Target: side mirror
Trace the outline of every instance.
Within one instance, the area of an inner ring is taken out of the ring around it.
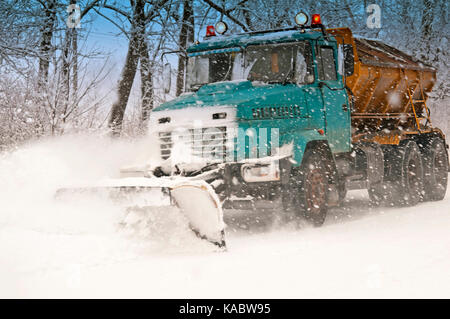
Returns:
[[[163,83],[164,93],[166,94],[170,92],[171,86],[171,73],[172,73],[171,69],[171,65],[170,63],[166,63],[163,68]]]
[[[354,60],[353,45],[349,44],[345,44],[343,45],[344,55],[344,71],[346,76],[350,76],[354,74]]]

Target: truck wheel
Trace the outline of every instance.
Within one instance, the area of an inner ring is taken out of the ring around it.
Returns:
[[[344,178],[340,178],[339,182],[338,183],[338,187],[339,203],[342,204],[347,195],[347,189],[345,183]]]
[[[368,188],[368,192],[371,206],[375,206],[375,207],[379,206],[384,202],[386,202],[388,198],[386,192],[385,187],[386,189],[386,185],[382,183],[378,183],[380,184],[372,185]]]
[[[370,200],[370,206],[377,207],[382,205],[391,206],[400,206],[404,204],[399,200],[405,196],[400,191],[399,182],[392,182],[386,181],[388,182],[379,183],[372,185],[368,188],[368,192]]]
[[[418,147],[416,143],[410,140],[403,148],[403,152],[402,161],[398,178],[394,185],[395,191],[395,196],[394,200],[396,205],[403,206],[414,206],[421,200],[423,192],[423,169],[422,158]]]
[[[305,161],[303,161],[301,171],[299,177],[299,185],[300,187],[297,199],[298,199],[299,206],[306,220],[310,222],[317,227],[322,225],[325,220],[328,208],[327,202],[329,189],[329,179],[328,177],[325,156],[321,156],[322,154],[316,150],[315,152],[311,151],[307,151],[305,154]]]
[[[440,138],[433,138],[428,145],[423,151],[422,155],[424,171],[424,194],[423,199],[426,201],[436,201],[441,200],[445,197],[448,180],[448,159],[444,144]]]

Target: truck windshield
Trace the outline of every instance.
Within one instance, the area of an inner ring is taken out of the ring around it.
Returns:
[[[228,52],[208,54],[189,57],[187,68],[186,87],[188,91],[194,91],[206,84],[224,81],[241,80],[258,81],[268,83],[281,83],[294,82],[299,84],[310,83],[314,81],[311,48],[308,41],[302,41],[294,44],[249,46],[244,52]]]
[[[270,83],[278,83],[295,82],[299,84],[310,83],[314,80],[313,74],[312,54],[309,42],[304,41],[293,44],[282,45],[251,46],[246,51],[244,68],[247,79],[251,81],[260,81]]]
[[[186,86],[188,90],[195,90],[206,84],[224,81],[243,79],[241,70],[242,52],[227,52],[225,53],[220,53],[189,57],[187,67]]]

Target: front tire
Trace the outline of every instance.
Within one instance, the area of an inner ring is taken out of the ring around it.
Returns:
[[[289,196],[293,205],[291,206],[295,212],[297,216],[302,216],[310,223],[316,227],[322,226],[327,216],[328,206],[329,178],[328,171],[324,154],[316,149],[315,151],[307,150],[304,155],[304,159],[300,168],[294,170],[291,178]]]

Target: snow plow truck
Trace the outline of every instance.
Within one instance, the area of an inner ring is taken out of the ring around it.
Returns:
[[[355,37],[349,28],[325,29],[319,15],[313,15],[309,24],[307,14],[299,13],[292,28],[226,35],[227,25],[223,22],[208,27],[205,39],[192,45],[184,53],[187,59],[184,93],[154,109],[151,114],[149,126],[159,145],[159,161],[147,165],[144,170],[123,170],[123,178],[105,186],[121,190],[133,191],[161,190],[169,199],[166,204],[176,206],[187,215],[192,229],[201,237],[221,246],[225,246],[222,209],[250,209],[273,202],[280,213],[291,212],[318,226],[323,225],[329,208],[338,205],[345,198],[347,190],[367,188],[372,204],[411,206],[423,201],[440,201],[445,197],[448,175],[448,149],[443,132],[432,125],[426,101],[437,77],[435,69],[380,41]],[[165,78],[166,91],[170,92],[170,78]],[[168,63],[164,73],[170,74]]]

